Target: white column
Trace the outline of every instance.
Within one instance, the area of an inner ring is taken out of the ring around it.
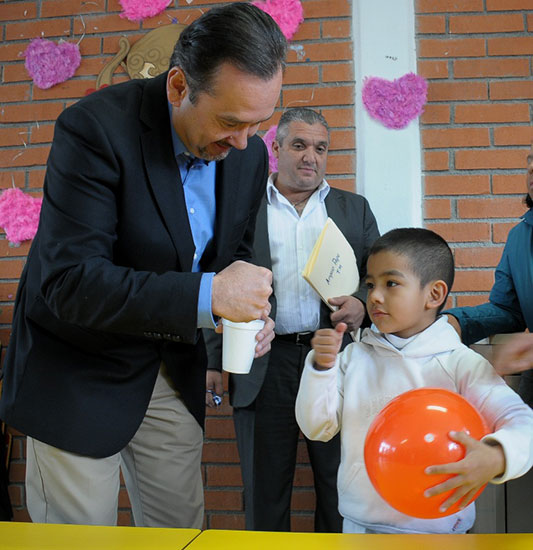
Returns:
[[[391,130],[370,117],[363,105],[361,93],[364,78],[374,76],[391,80],[400,77],[409,72],[417,73],[415,37],[415,25],[414,0],[353,0],[353,21],[354,61],[356,93],[356,130],[357,170],[356,177],[357,191],[368,199],[378,222],[381,233],[397,227],[422,226],[422,186],[420,133],[418,118],[411,122],[404,130]]]

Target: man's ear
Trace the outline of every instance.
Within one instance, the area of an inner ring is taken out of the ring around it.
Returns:
[[[275,139],[270,147],[272,148],[272,152],[274,156],[278,159],[279,159],[279,150],[280,146],[278,141],[279,140]]]
[[[172,67],[169,71],[167,78],[167,97],[169,102],[174,106],[179,107],[188,93],[188,87],[185,74],[180,67]]]
[[[277,140],[273,140],[271,146],[272,152],[273,154],[276,159],[279,159],[279,151],[280,145],[278,141]]]
[[[448,292],[448,288],[446,283],[442,280],[436,280],[428,283],[428,293],[426,303],[426,309],[437,309],[443,304],[446,299]]]

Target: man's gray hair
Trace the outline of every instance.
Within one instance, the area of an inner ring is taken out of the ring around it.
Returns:
[[[276,140],[281,146],[288,133],[288,128],[291,122],[300,122],[312,125],[318,123],[325,127],[328,133],[328,142],[329,140],[329,127],[327,122],[323,115],[309,108],[301,107],[286,109],[282,115],[278,124],[276,135]]]

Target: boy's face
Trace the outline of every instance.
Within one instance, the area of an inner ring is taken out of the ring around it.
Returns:
[[[382,251],[370,256],[367,263],[367,270],[366,283],[368,288],[367,309],[371,320],[381,332],[407,338],[424,330],[435,320],[435,307],[431,305],[431,291],[432,283],[428,283],[425,287],[420,287],[420,279],[412,271],[406,256],[388,251]]]

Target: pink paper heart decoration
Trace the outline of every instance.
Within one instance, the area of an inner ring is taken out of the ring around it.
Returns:
[[[272,144],[275,139],[277,130],[277,125],[272,125],[264,135],[262,139],[264,141],[268,151],[269,162],[269,166],[270,172],[277,172],[278,166],[277,158],[274,155],[272,151]]]
[[[131,21],[140,21],[146,18],[154,16],[165,10],[172,0],[118,0],[124,11],[120,15],[120,17],[125,18]]]
[[[300,0],[267,0],[264,2],[252,2],[253,5],[261,9],[272,17],[276,22],[282,31],[287,40],[290,40],[303,20],[303,8]]]
[[[393,129],[401,129],[407,126],[410,122],[421,114],[427,99],[427,91],[428,85],[425,79],[413,73],[409,73],[392,81],[377,77],[369,77],[364,80],[362,91],[362,101],[367,111],[371,117],[381,122],[385,127]]]
[[[25,66],[29,74],[37,86],[42,89],[47,89],[72,77],[80,64],[81,60],[81,55],[79,49],[78,44],[66,42],[55,43],[46,39],[38,38],[31,41],[25,52]]]
[[[42,201],[42,198],[36,198],[26,194],[17,188],[8,188],[0,196],[0,226],[4,229],[7,238],[13,245],[18,245],[23,241],[31,239],[35,236],[37,230]]]

